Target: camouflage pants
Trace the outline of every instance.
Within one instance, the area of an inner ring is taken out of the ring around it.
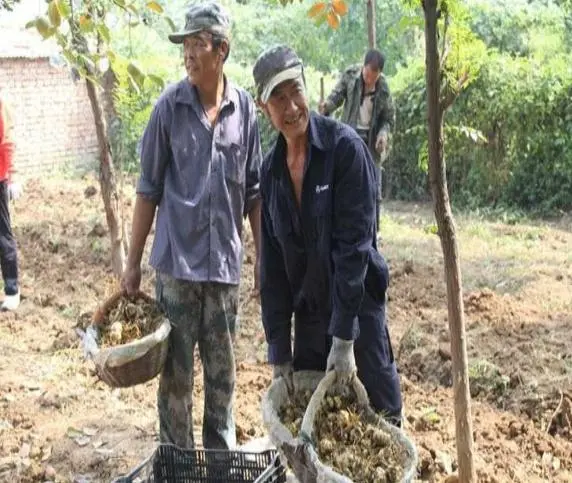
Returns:
[[[156,288],[157,299],[165,311],[172,325],[167,359],[160,377],[158,393],[158,407],[160,423],[160,439],[162,443],[171,443],[183,448],[194,448],[192,409],[194,350],[197,343],[203,367],[204,389],[204,412],[202,434],[204,448],[227,449],[235,447],[236,439],[233,411],[235,380],[234,340],[237,321],[238,297],[238,286],[218,283],[198,283],[178,280],[162,273],[157,273]]]

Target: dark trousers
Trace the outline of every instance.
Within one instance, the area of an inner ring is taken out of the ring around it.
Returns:
[[[375,170],[376,174],[377,195],[376,198],[376,217],[377,227],[379,230],[381,218],[381,213],[382,191],[382,178],[383,168],[379,165],[376,164]]]
[[[0,264],[4,285],[4,290],[6,295],[14,295],[18,293],[18,271],[17,248],[15,239],[12,232],[9,208],[9,200],[8,185],[6,180],[0,182]]]
[[[358,318],[359,320],[360,334],[354,345],[354,351],[357,369],[357,375],[367,391],[371,404],[375,410],[383,412],[388,420],[396,423],[401,419],[402,402],[400,384],[390,339],[385,318],[385,304],[376,303],[366,292],[362,304]],[[295,327],[293,365],[294,371],[305,370],[324,371],[332,340],[328,333],[329,317],[297,314],[295,318]]]

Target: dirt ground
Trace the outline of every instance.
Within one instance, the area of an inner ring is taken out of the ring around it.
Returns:
[[[27,181],[24,198],[14,206],[14,224],[20,250],[22,305],[17,313],[0,313],[0,482],[107,482],[137,466],[157,445],[156,380],[134,388],[113,390],[91,376],[90,366],[83,358],[73,327],[88,320],[95,309],[115,288],[109,265],[109,246],[99,189],[93,179],[59,181],[47,179]],[[502,223],[475,217],[457,217],[463,269],[476,462],[480,482],[572,482],[572,224],[568,218],[553,222]],[[402,381],[407,428],[419,451],[419,481],[443,482],[456,468],[454,412],[445,287],[440,246],[429,207],[390,202],[386,207],[381,232],[381,247],[389,262],[391,275],[388,310],[389,324]],[[252,244],[248,230],[242,294],[240,331],[237,343],[238,377],[236,412],[239,442],[264,435],[260,412],[260,397],[270,382],[257,301],[252,296]],[[197,358],[194,420],[199,429],[202,415],[201,368]],[[153,295],[153,274],[145,264],[143,289]],[[127,191],[125,216],[130,220],[132,188]]]

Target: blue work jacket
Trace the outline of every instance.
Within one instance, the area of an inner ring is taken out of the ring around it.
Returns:
[[[386,262],[377,249],[375,208],[376,196],[376,180],[373,160],[366,145],[352,128],[329,118],[311,112],[306,160],[300,207],[296,200],[286,161],[286,143],[281,134],[263,162],[261,174],[262,218],[261,262],[261,302],[263,323],[269,348],[269,362],[274,365],[288,362],[292,359],[291,340],[292,314],[301,322],[306,318],[327,320],[328,332],[332,335],[346,340],[356,340],[359,334],[359,314],[365,292],[383,309],[389,276]]]

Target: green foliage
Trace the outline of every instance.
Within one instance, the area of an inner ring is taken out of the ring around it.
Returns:
[[[139,164],[138,148],[141,137],[149,118],[155,100],[161,92],[161,84],[148,78],[142,82],[141,87],[136,89],[133,83],[133,64],[124,59],[115,61],[112,67],[117,79],[117,83],[113,93],[114,107],[117,113],[117,118],[109,129],[116,167],[124,171],[130,172],[137,171]],[[163,76],[159,75],[158,79],[162,80]]]
[[[95,83],[99,83],[100,64],[105,61],[112,63],[118,55],[111,48],[111,30],[108,23],[116,19],[130,28],[139,24],[141,16],[145,13],[142,8],[157,14],[162,14],[163,9],[157,1],[151,1],[140,7],[135,1],[115,0],[100,0],[92,2],[80,2],[78,6],[70,0],[48,0],[45,14],[27,23],[26,28],[35,28],[45,40],[54,37],[68,62],[81,76],[89,79]],[[138,91],[142,88],[147,76],[136,64],[130,64],[128,70],[128,77],[133,89]],[[161,86],[164,82],[155,75],[147,78]]]
[[[456,99],[445,118],[444,134],[448,181],[454,204],[496,212],[572,210],[572,109],[569,102],[572,86],[571,60],[572,4],[569,0],[468,0],[441,2],[439,49],[445,38],[447,56],[443,66],[442,93]],[[183,21],[187,0],[158,1],[136,0],[97,0],[97,5],[106,6],[103,18],[87,10],[95,2],[82,2],[82,7],[73,12],[81,32],[96,49],[84,53],[71,42],[70,29],[71,3],[67,0],[50,0],[44,16],[29,23],[47,37],[53,37],[61,44],[65,57],[85,75],[104,60],[110,61],[120,80],[115,95],[115,106],[120,118],[115,143],[119,165],[130,170],[137,166],[137,145],[162,84],[176,81],[185,76],[181,49],[166,40],[168,33]],[[252,67],[260,52],[273,44],[284,43],[293,47],[304,60],[310,106],[315,109],[319,100],[320,77],[324,78],[326,96],[330,92],[340,71],[353,64],[361,63],[367,47],[366,2],[346,2],[350,9],[334,32],[325,21],[320,26],[313,20],[326,10],[321,10],[312,19],[307,16],[315,1],[292,1],[283,8],[279,0],[220,0],[230,11],[234,23],[230,57],[225,67],[228,78],[253,93]],[[385,164],[386,195],[413,200],[428,198],[426,112],[423,16],[419,0],[376,1],[377,43],[386,55],[386,70],[397,110],[397,122],[392,139],[392,154]],[[268,120],[259,112],[263,150],[269,149],[276,135]],[[135,25],[143,24],[150,28],[142,29]]]
[[[489,0],[470,0],[467,5],[471,12],[471,28],[489,47],[512,55],[523,56],[528,56],[543,49],[542,38],[548,41],[543,45],[551,50],[562,48],[562,43],[567,33],[565,18],[560,7],[553,2],[549,2],[521,0],[497,0],[493,2]]]
[[[498,54],[491,55],[475,80],[459,98],[447,116],[444,132],[449,186],[454,203],[471,207],[492,206],[522,208],[543,213],[572,209],[572,108],[569,101],[572,90],[572,73],[568,67],[570,61],[569,57],[555,58],[547,65],[528,59],[518,59]],[[426,179],[419,162],[425,138],[423,127],[425,107],[423,79],[418,68],[418,80],[395,93],[397,108],[399,114],[392,157],[389,164],[393,193],[401,198],[415,199],[426,194]]]
[[[19,0],[0,0],[0,11],[4,10],[8,11],[12,11],[13,10],[15,5],[19,3]]]

